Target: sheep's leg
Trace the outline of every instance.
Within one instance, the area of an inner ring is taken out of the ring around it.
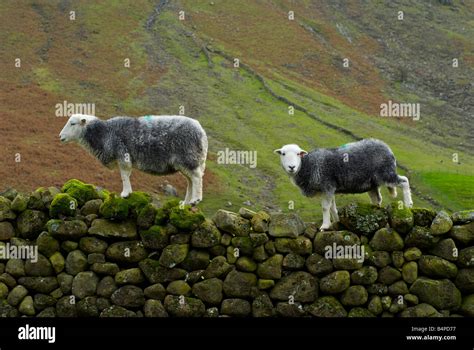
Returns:
[[[191,201],[191,199],[193,191],[192,181],[190,176],[183,174],[185,177],[187,181],[187,188],[185,197],[184,202],[184,204],[189,204]]]
[[[323,213],[323,222],[320,228],[321,231],[329,229],[331,225],[330,216],[330,210],[332,203],[332,199],[333,195],[323,195],[322,201],[321,201]]]
[[[119,162],[119,167],[122,181],[123,185],[123,189],[121,193],[121,197],[124,198],[128,197],[132,191],[132,189],[130,181],[130,176],[132,171],[132,167],[130,163],[123,162]]]
[[[333,194],[330,210],[330,212],[333,222],[338,222],[339,220],[338,213],[335,201],[335,197]]]
[[[193,205],[195,205],[202,201],[202,181],[203,173],[201,170],[201,168],[197,168],[191,172],[192,190],[191,201],[189,202]]]
[[[380,207],[382,203],[382,198],[379,187],[374,189],[368,192],[369,196],[371,200],[372,204],[376,205]]]
[[[397,196],[397,191],[396,187],[392,186],[387,186],[387,187],[389,194],[392,198],[396,198]]]
[[[411,192],[408,179],[404,176],[398,176],[398,183],[397,185],[401,187],[403,192],[403,197],[404,205],[409,208],[413,206],[413,202],[411,196]]]

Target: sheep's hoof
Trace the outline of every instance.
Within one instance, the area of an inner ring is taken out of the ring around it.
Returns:
[[[197,204],[201,202],[201,201],[202,200],[198,199],[194,201],[191,201],[190,204],[193,209],[194,208],[198,205]]]
[[[329,230],[330,226],[331,225],[324,225],[324,224],[318,229],[321,231]]]
[[[127,192],[123,191],[120,196],[122,197],[120,198],[127,198],[130,194],[130,192]]]

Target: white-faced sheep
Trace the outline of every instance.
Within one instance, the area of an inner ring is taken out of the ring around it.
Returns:
[[[145,172],[157,175],[165,175],[180,172],[186,177],[188,184],[184,203],[196,204],[202,200],[202,179],[204,175],[208,144],[206,133],[198,121],[184,116],[147,116],[138,118],[124,117],[117,117],[106,120],[102,120],[94,116],[76,114],[71,116],[59,135],[61,142],[65,143],[73,141],[78,143],[91,153],[103,164],[108,167],[119,166],[123,185],[122,197],[127,197],[132,191],[130,180],[132,168],[136,168]]]
[[[331,226],[331,215],[334,223],[339,221],[335,200],[335,193],[361,193],[368,192],[372,203],[381,206],[382,198],[379,188],[384,185],[388,187],[389,192],[392,197],[397,197],[396,186],[402,187],[403,191],[404,206],[412,207],[411,195],[408,178],[396,174],[396,160],[390,148],[380,140],[372,139],[365,139],[360,141],[347,144],[338,148],[326,149],[316,149],[308,153],[295,144],[286,145],[274,152],[280,155],[281,164],[293,183],[299,187],[305,196],[312,197],[320,193],[322,194],[323,223],[320,229],[325,230]]]

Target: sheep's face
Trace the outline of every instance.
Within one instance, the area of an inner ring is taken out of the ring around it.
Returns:
[[[298,145],[294,144],[290,144],[282,147],[282,148],[274,150],[274,153],[279,154],[282,167],[289,175],[293,175],[297,173],[300,169],[301,165],[301,159],[308,153],[301,149]]]
[[[66,143],[74,141],[78,141],[82,136],[84,132],[85,127],[88,123],[97,117],[85,115],[75,114],[70,117],[60,133],[59,135],[61,143]]]

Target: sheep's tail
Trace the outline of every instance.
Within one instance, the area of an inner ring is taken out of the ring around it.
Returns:
[[[396,187],[388,186],[387,187],[389,194],[392,198],[396,198],[397,196],[397,191]]]

